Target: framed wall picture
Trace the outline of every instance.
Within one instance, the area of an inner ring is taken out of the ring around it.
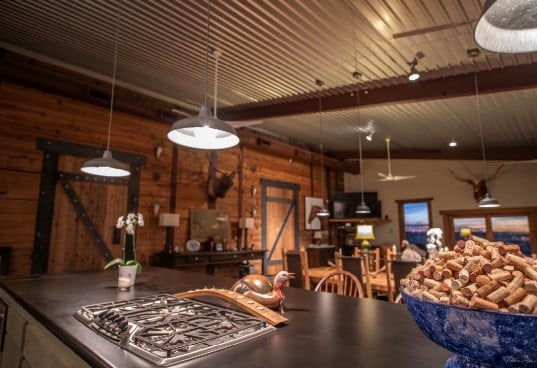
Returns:
[[[321,230],[321,222],[317,215],[318,211],[322,208],[323,204],[323,199],[315,197],[305,197],[305,230]]]

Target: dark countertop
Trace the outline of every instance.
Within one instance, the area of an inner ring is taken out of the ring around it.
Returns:
[[[451,353],[430,341],[422,334],[404,305],[391,304],[383,301],[364,299],[360,300],[323,293],[318,293],[292,288],[286,288],[285,314],[290,323],[274,331],[242,344],[179,364],[180,367],[203,367],[264,368],[268,366],[293,368],[301,366],[310,368],[331,366],[379,368],[394,367],[443,367]],[[161,293],[175,293],[203,287],[230,287],[233,280],[167,269],[146,267],[137,278],[135,287],[128,291],[118,292],[117,287],[117,272],[109,271],[22,278],[9,278],[0,280],[0,284],[32,315],[93,367],[155,367],[154,365],[124,350],[102,338],[74,318],[73,313],[85,305],[120,300]]]

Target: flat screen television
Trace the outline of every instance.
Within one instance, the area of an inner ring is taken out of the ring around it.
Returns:
[[[355,209],[361,202],[361,192],[335,192],[332,198],[332,213],[334,219],[351,218],[367,218],[372,217],[381,218],[381,203],[377,197],[377,192],[364,192],[364,201],[371,209],[371,214],[359,214],[355,213]]]

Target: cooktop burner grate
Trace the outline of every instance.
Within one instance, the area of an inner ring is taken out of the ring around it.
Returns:
[[[124,348],[156,364],[164,366],[174,364],[219,350],[248,340],[273,330],[274,327],[255,317],[241,312],[167,294],[161,294],[129,300],[94,304],[83,307],[74,314],[75,318],[103,337]]]

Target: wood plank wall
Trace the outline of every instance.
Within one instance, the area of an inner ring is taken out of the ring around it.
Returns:
[[[10,275],[20,275],[30,273],[38,195],[43,152],[36,149],[36,138],[42,137],[105,148],[108,128],[108,109],[2,81],[0,85],[0,246],[9,246],[13,248],[10,264]],[[173,146],[166,138],[169,125],[114,111],[111,140],[111,149],[145,155],[148,163],[142,167],[139,206],[139,210],[146,218],[145,226],[138,230],[137,258],[147,264],[153,254],[164,249],[166,230],[158,226],[158,217],[152,216],[152,205],[157,201],[160,205],[160,212],[169,212],[171,170],[177,170],[177,213],[181,215],[180,226],[175,232],[174,243],[182,247],[189,238],[189,208],[208,208],[207,189],[209,165],[208,152],[179,147],[177,168],[171,168]],[[243,147],[243,180],[242,193],[238,187],[238,176],[224,198],[217,198],[216,208],[229,211],[232,222],[232,234],[237,235],[238,217],[252,217],[251,210],[256,208],[255,229],[249,232],[250,241],[257,248],[261,248],[261,194],[259,189],[254,197],[251,193],[252,186],[260,187],[260,179],[268,179],[300,184],[300,245],[308,245],[312,240],[312,231],[304,231],[304,196],[321,196],[319,166],[272,155],[249,147]],[[63,258],[49,261],[49,272],[69,272],[102,268],[104,261],[84,252],[70,253],[66,244]],[[236,170],[239,158],[239,147],[217,153],[217,169],[226,172]],[[119,214],[107,213],[105,218],[111,223],[103,235],[114,256],[120,255],[120,246],[112,244],[112,228]],[[325,188],[342,188],[342,175],[331,174]],[[164,149],[159,159],[153,154],[158,144]],[[108,194],[104,194],[93,200],[111,201]],[[69,216],[59,216],[58,221],[77,221]],[[62,237],[56,234],[50,242],[62,242]],[[242,194],[242,213],[238,213],[239,198]],[[64,207],[69,205],[67,201],[60,201]],[[65,164],[76,168],[78,163]]]

